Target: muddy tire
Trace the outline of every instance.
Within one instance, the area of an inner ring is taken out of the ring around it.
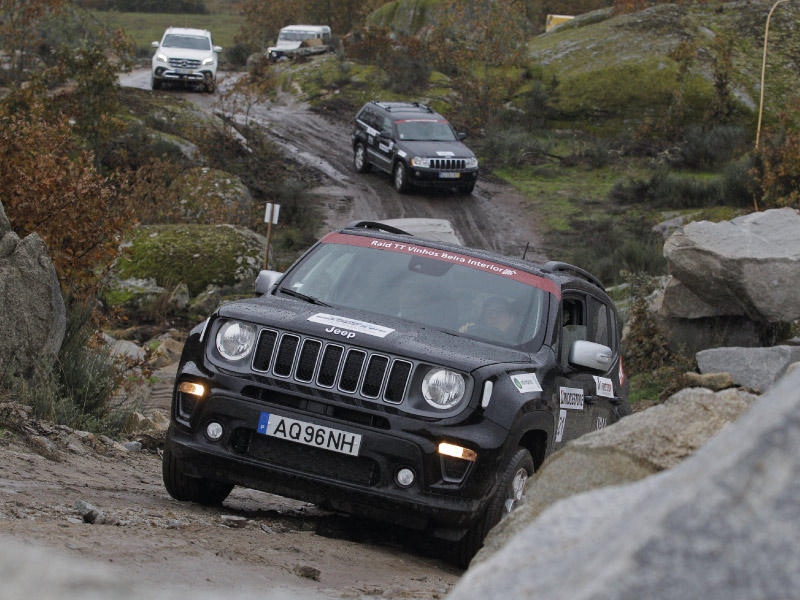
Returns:
[[[393,176],[393,185],[395,190],[399,193],[406,193],[410,188],[410,184],[408,180],[407,169],[405,163],[400,160],[398,160],[394,167]]]
[[[534,465],[530,452],[524,448],[518,448],[504,471],[500,484],[481,518],[473,525],[462,539],[452,545],[450,554],[453,562],[460,567],[467,568],[471,560],[482,546],[486,535],[489,531],[493,527],[518,506],[528,479],[534,472]]]
[[[370,166],[367,161],[365,148],[362,142],[358,142],[355,147],[354,150],[353,162],[355,170],[359,173],[365,173],[370,170]]]
[[[153,76],[151,74],[151,89],[154,90],[160,90],[162,86],[162,85],[161,81],[157,79]]]
[[[469,195],[473,192],[475,186],[476,185],[473,183],[466,185],[457,188],[457,193],[464,196]]]
[[[168,493],[178,501],[189,501],[208,506],[220,504],[227,498],[234,486],[230,484],[189,476],[182,471],[180,462],[171,452],[169,442],[166,442],[164,450],[162,468],[163,482]]]

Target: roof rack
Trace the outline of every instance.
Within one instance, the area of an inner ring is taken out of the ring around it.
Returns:
[[[410,102],[406,102],[390,101],[386,102],[376,101],[372,101],[388,112],[392,112],[394,110],[399,112],[408,111],[415,109],[429,113],[434,113],[435,111],[430,107],[424,104],[420,104],[418,101]]]
[[[405,231],[387,224],[371,221],[353,221],[346,226],[345,229],[372,229],[400,235],[413,235]]]
[[[605,291],[605,288],[599,279],[585,270],[573,265],[564,262],[556,261],[550,261],[541,267],[542,271],[553,273],[569,273],[580,277]]]

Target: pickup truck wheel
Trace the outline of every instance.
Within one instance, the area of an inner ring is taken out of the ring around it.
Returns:
[[[178,501],[190,501],[209,506],[222,503],[230,493],[234,486],[230,484],[189,476],[182,471],[180,461],[172,455],[169,442],[166,442],[164,450],[162,468],[163,482],[168,493]]]
[[[395,166],[393,174],[393,179],[394,189],[399,193],[405,193],[409,190],[410,186],[408,181],[406,165],[400,160],[398,160]]]
[[[353,156],[354,166],[355,170],[359,173],[365,173],[370,170],[370,166],[366,158],[366,153],[364,145],[360,142],[356,144],[354,151],[354,158]]]
[[[467,568],[471,560],[483,544],[484,539],[489,530],[493,527],[519,505],[528,479],[534,473],[534,464],[530,453],[527,449],[519,447],[504,471],[499,486],[481,518],[470,528],[465,536],[459,541],[454,543],[452,550],[452,560],[460,567]]]
[[[155,77],[151,75],[151,89],[153,90],[157,90],[161,89],[162,85],[160,80],[156,79]]]

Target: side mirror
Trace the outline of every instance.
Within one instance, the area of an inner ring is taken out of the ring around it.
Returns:
[[[160,46],[160,42],[156,41],[154,41],[150,43],[153,48],[157,48]]]
[[[582,340],[577,340],[571,344],[569,352],[569,363],[598,371],[606,371],[610,368],[613,354],[610,348],[604,345]]]
[[[223,50],[224,49],[220,46],[213,46],[213,51],[216,53],[221,53]]]
[[[462,141],[467,138],[467,134],[463,132],[457,134],[457,139],[460,141]]]
[[[255,290],[256,294],[261,295],[269,291],[270,288],[279,280],[283,273],[267,270],[261,270],[258,275],[255,284]]]

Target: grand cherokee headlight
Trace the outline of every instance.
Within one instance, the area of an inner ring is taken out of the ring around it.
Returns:
[[[202,64],[203,66],[211,64],[214,62],[214,57],[212,56],[213,57],[208,57],[204,59],[203,58]]]
[[[417,167],[430,168],[430,158],[414,156],[411,160],[412,166]]]
[[[476,157],[466,158],[465,167],[468,168],[476,168],[478,165],[478,160]]]
[[[232,361],[237,361],[247,356],[252,350],[254,346],[256,338],[256,328],[254,325],[237,321],[228,321],[221,326],[216,337],[216,347],[220,354],[226,359]]]
[[[422,392],[425,399],[432,407],[439,409],[448,409],[453,407],[459,403],[464,396],[465,388],[465,381],[462,375],[446,369],[433,369],[425,375],[422,384]]]

